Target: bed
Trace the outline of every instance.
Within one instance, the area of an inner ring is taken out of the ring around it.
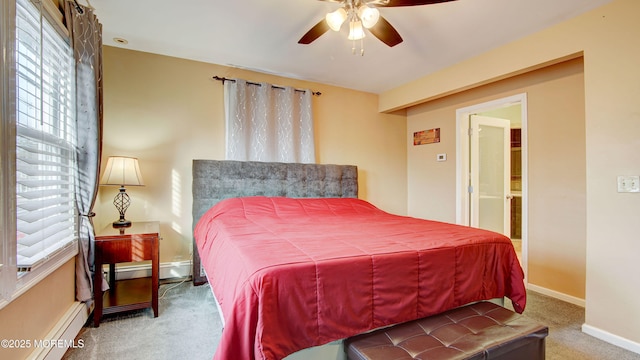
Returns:
[[[523,273],[509,239],[489,231],[389,214],[357,198],[357,169],[353,166],[197,160],[193,163],[194,224],[195,260],[197,274],[206,276],[221,310],[225,325],[215,359],[280,359],[301,349],[324,344],[378,328],[431,315],[476,301],[504,297],[510,298],[516,311],[523,312],[526,302]]]

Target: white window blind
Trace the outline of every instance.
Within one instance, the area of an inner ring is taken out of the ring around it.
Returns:
[[[28,0],[18,0],[16,4],[16,70],[17,74],[16,115],[16,171],[17,267],[19,272],[28,272],[44,262],[51,256],[69,246],[74,246],[76,241],[75,222],[76,217],[74,188],[76,179],[75,145],[76,141],[74,62],[72,49],[43,17],[40,11]]]

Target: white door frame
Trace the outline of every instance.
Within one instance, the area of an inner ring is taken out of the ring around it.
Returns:
[[[511,96],[465,107],[456,110],[456,223],[464,225],[470,225],[468,184],[470,160],[469,132],[469,115],[519,104],[521,105],[521,117],[522,121],[521,138],[522,177],[522,265],[525,275],[525,284],[527,283],[528,273],[527,269],[528,255],[528,174],[527,119],[527,97],[526,92]]]

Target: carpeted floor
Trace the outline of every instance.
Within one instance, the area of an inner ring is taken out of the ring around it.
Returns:
[[[581,327],[584,322],[584,308],[550,297],[531,291],[527,291],[527,306],[523,314],[549,327],[549,335],[546,339],[546,360],[640,360],[640,355],[615,346],[586,334],[581,331]],[[505,300],[505,307],[513,310],[509,300]]]
[[[172,284],[162,285],[159,293],[165,295],[159,302],[159,318],[154,318],[151,309],[133,312],[123,315],[111,315],[104,318],[99,328],[95,328],[90,325],[82,329],[78,337],[84,340],[84,348],[71,350],[65,354],[65,360],[84,360],[95,359],[108,360],[149,359],[160,360],[179,359],[208,360],[212,358],[220,337],[221,323],[208,285],[193,287],[189,281],[182,284]],[[585,334],[581,332],[581,326],[584,321],[584,309],[574,305],[530,291],[525,315],[549,326],[550,334],[546,340],[546,359],[551,360],[579,359],[590,360],[640,360],[640,354],[636,354],[614,346]],[[511,308],[508,299],[505,306]]]
[[[221,324],[209,285],[195,287],[188,281],[181,284],[170,284],[162,285],[159,290],[159,316],[154,318],[152,309],[142,310],[104,316],[98,328],[93,327],[93,318],[89,318],[89,323],[82,329],[78,337],[84,340],[84,347],[68,351],[63,358],[69,360],[86,360],[93,359],[108,360],[151,359],[158,360],[203,359],[212,360],[221,332]]]

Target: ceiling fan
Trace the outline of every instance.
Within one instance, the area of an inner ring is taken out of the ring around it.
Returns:
[[[322,20],[309,30],[298,42],[300,44],[309,44],[331,29],[338,32],[344,22],[348,20],[349,26],[349,40],[359,40],[363,39],[365,35],[363,27],[367,29],[377,38],[390,47],[392,47],[402,42],[402,38],[395,28],[385,19],[380,15],[377,8],[382,7],[400,7],[426,5],[449,2],[454,0],[319,0],[343,4],[340,8],[333,12],[327,14],[325,19]]]

